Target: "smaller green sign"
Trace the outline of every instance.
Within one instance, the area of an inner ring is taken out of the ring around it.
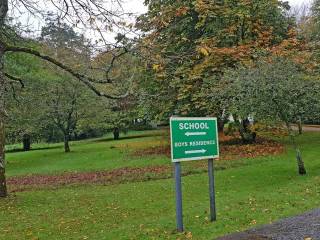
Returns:
[[[219,156],[218,136],[217,123],[217,118],[190,118],[170,117],[171,143],[171,151],[172,161],[175,162],[197,160],[216,158],[220,157]]]

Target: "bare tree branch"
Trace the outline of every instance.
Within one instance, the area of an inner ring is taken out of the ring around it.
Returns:
[[[18,83],[22,86],[20,87],[23,88],[25,87],[23,80],[21,78],[11,75],[7,73],[4,73],[5,77],[11,80],[9,81],[12,83]]]
[[[113,95],[102,92],[98,90],[94,84],[97,83],[109,83],[112,81],[109,79],[105,80],[101,80],[95,79],[85,75],[78,73],[69,67],[65,65],[57,60],[49,56],[43,54],[36,50],[28,48],[22,47],[3,45],[5,46],[4,51],[5,53],[9,52],[18,53],[24,53],[32,55],[40,58],[44,60],[57,66],[70,74],[86,85],[86,86],[99,96],[105,97],[111,99],[119,99],[127,97],[129,95],[129,91],[128,90],[125,94],[119,95]]]
[[[5,19],[8,9],[8,2],[6,1],[0,1],[1,5],[0,3],[0,26],[2,27],[4,24]]]

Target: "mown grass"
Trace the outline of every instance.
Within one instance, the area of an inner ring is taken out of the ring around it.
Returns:
[[[129,134],[118,141],[114,141],[110,135],[103,138],[86,141],[72,142],[71,147],[72,153],[65,154],[63,148],[63,144],[37,144],[33,145],[33,151],[27,152],[9,152],[7,155],[7,176],[11,176],[37,174],[57,174],[65,172],[84,172],[100,170],[110,170],[123,167],[141,167],[151,165],[155,165],[168,164],[168,159],[161,157],[156,157],[128,158],[128,151],[133,148],[140,148],[162,144],[165,140],[162,131],[151,131],[146,133],[140,132],[136,132]]]
[[[301,213],[307,210],[319,207],[320,187],[320,133],[309,133],[299,138],[307,168],[308,176],[298,176],[293,150],[279,156],[267,157],[251,160],[232,168],[216,172],[216,181],[218,221],[212,224],[208,220],[209,201],[208,196],[208,178],[206,173],[183,177],[184,217],[186,232],[181,234],[175,232],[175,213],[173,179],[131,183],[108,186],[90,185],[77,187],[71,186],[53,190],[28,191],[15,194],[4,200],[0,200],[0,239],[134,239],[211,239],[224,234],[271,222],[280,218]],[[100,143],[88,144],[84,142],[78,146],[84,153]],[[121,160],[123,155],[119,154],[119,160],[112,156],[114,148],[109,161],[117,161],[109,166],[116,167],[122,165]],[[129,139],[128,144],[133,142],[140,141],[145,144],[158,138],[149,138]],[[12,165],[9,169],[9,175],[21,174],[28,171],[16,169]],[[74,170],[77,164],[73,166],[69,165],[53,168],[57,170]],[[45,172],[41,165],[29,169]],[[167,163],[168,159],[159,157],[159,163]],[[139,162],[148,162],[148,158],[142,158]],[[106,166],[95,164],[96,169],[100,166]],[[35,157],[34,161],[42,162]],[[17,163],[24,160],[16,159]],[[64,164],[68,160],[61,160]],[[51,155],[51,151],[46,154]],[[85,170],[85,167],[79,169]]]
[[[131,132],[118,141],[114,141],[110,135],[103,138],[89,140],[85,141],[71,142],[71,147],[72,153],[65,154],[62,143],[54,144],[35,144],[32,146],[33,150],[28,152],[15,151],[22,146],[7,146],[8,151],[7,158],[7,177],[26,175],[41,174],[62,174],[66,172],[86,172],[106,170],[107,171],[127,167],[133,167],[137,168],[151,166],[170,166],[172,165],[169,157],[162,155],[137,155],[131,154],[138,150],[168,145],[169,138],[167,130],[158,130],[160,131]],[[226,169],[245,165],[254,164],[258,162],[271,160],[269,157],[261,157],[254,159],[239,159],[236,161],[220,161],[216,163],[216,169]],[[201,173],[204,169],[199,167],[198,162],[186,162],[183,170],[184,174],[197,173]],[[153,177],[156,178],[162,178],[169,175],[165,172],[163,176]],[[151,176],[146,176],[147,180]]]

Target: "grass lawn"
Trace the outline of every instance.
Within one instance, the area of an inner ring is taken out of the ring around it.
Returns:
[[[299,138],[308,174],[302,177],[297,175],[294,153],[288,148],[288,152],[280,156],[264,157],[252,160],[244,160],[245,164],[235,165],[225,170],[216,172],[216,180],[218,221],[212,224],[208,220],[209,201],[208,196],[208,178],[206,173],[190,175],[183,178],[184,212],[185,233],[179,234],[175,232],[175,213],[173,179],[169,179],[104,186],[100,185],[68,186],[57,189],[47,189],[14,193],[9,198],[0,200],[0,239],[156,239],[211,239],[232,232],[271,222],[280,218],[297,214],[319,207],[320,187],[320,133],[307,133]],[[123,140],[119,142],[94,140],[89,142],[75,143],[73,147],[74,153],[63,155],[60,148],[24,153],[9,153],[8,176],[35,173],[54,173],[66,171],[85,171],[101,169],[113,169],[125,166],[146,166],[152,164],[168,164],[169,158],[161,157],[125,159],[126,153],[130,148],[151,145],[163,140],[162,136],[150,137]],[[113,148],[115,144],[122,144],[121,148]]]
[[[110,170],[125,167],[141,167],[151,165],[155,165],[168,164],[168,159],[161,157],[143,157],[143,161],[139,158],[132,158],[128,159],[127,152],[135,148],[139,148],[157,146],[161,144],[165,144],[166,140],[162,131],[150,131],[146,133],[140,132],[135,132],[127,135],[118,141],[113,141],[111,136],[99,139],[95,139],[87,141],[71,142],[71,153],[65,154],[63,148],[63,144],[36,144],[31,147],[41,150],[36,150],[28,152],[16,152],[7,154],[7,176],[11,176],[35,174],[56,174],[64,172],[83,172],[99,170]]]

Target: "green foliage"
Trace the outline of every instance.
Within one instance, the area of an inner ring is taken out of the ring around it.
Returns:
[[[240,67],[236,71],[230,70],[225,76],[225,81],[234,82],[230,87],[229,93],[232,97],[230,111],[236,113],[242,118],[244,118],[252,114],[257,121],[264,121],[272,123],[282,122],[283,123],[295,123],[300,119],[315,118],[319,115],[320,99],[320,94],[319,96],[320,84],[307,78],[300,66],[286,59],[278,58],[269,62],[259,61],[255,67],[249,68]]]
[[[280,1],[273,0],[239,1],[155,1],[151,0],[146,2],[149,8],[148,12],[139,18],[137,25],[141,30],[146,32],[146,36],[141,43],[142,53],[148,56],[146,84],[142,85],[148,93],[153,102],[158,102],[158,111],[154,113],[156,118],[165,119],[172,114],[189,116],[212,115],[223,117],[224,101],[227,97],[224,91],[225,86],[221,81],[221,77],[227,68],[233,68],[239,63],[250,64],[262,54],[270,53],[270,49],[289,37],[289,30],[294,24],[293,19],[286,17],[288,6]],[[156,87],[157,94],[154,94],[155,90],[149,88]],[[149,105],[150,112],[155,111]]]
[[[46,25],[42,27],[41,31],[41,35],[39,40],[46,43],[51,44],[51,47],[57,49],[62,47],[63,48],[77,49],[78,51],[82,51],[86,48],[84,47],[86,41],[83,35],[76,33],[75,30],[56,16],[49,14],[46,19]]]
[[[305,34],[308,39],[308,41],[319,41],[320,37],[320,1],[318,0],[313,0],[311,7],[311,12],[310,16],[306,19],[305,20],[305,25],[303,29]]]
[[[6,68],[9,73],[15,76],[23,76],[25,86],[22,90],[18,88],[8,92],[7,97],[7,104],[9,108],[9,118],[7,122],[8,129],[7,134],[10,138],[10,142],[18,142],[24,134],[29,134],[32,138],[34,142],[42,140],[50,142],[55,142],[63,140],[63,138],[72,139],[101,136],[106,130],[106,117],[108,112],[109,102],[100,98],[88,90],[85,86],[74,79],[68,74],[60,69],[38,58],[25,54],[9,54],[6,58]],[[59,60],[82,72],[86,63],[89,58],[90,50],[86,44],[84,37],[75,33],[73,29],[65,24],[61,25],[57,19],[48,19],[47,25],[43,27],[40,42],[33,42],[34,47],[39,48],[53,55]]]
[[[199,174],[183,177],[184,191],[184,216],[187,232],[183,234],[175,233],[175,213],[173,179],[169,179],[144,182],[135,182],[107,186],[91,185],[62,187],[58,189],[46,189],[31,191],[18,192],[6,199],[1,199],[0,212],[8,211],[12,214],[0,215],[0,223],[3,229],[0,233],[0,238],[7,239],[35,238],[54,239],[86,238],[99,240],[104,238],[111,239],[187,239],[186,235],[192,235],[194,239],[213,239],[225,234],[246,229],[275,221],[285,217],[293,216],[318,207],[319,199],[319,186],[320,182],[318,168],[320,162],[319,155],[319,133],[309,133],[298,139],[305,152],[305,159],[311,174],[302,178],[294,174],[290,153],[275,157],[268,157],[256,159],[249,164],[216,172],[217,183],[216,188],[217,209],[219,221],[211,224],[208,220],[208,214],[209,202],[207,184],[208,178],[207,173]],[[53,149],[23,153],[9,153],[8,175],[12,176],[20,173],[27,174],[31,172],[54,173],[59,166],[59,172],[79,170],[79,166],[90,167],[92,163],[100,169],[123,166],[169,164],[167,158],[155,159],[143,158],[129,161],[116,149],[109,149],[113,142],[91,142],[76,143],[77,154],[63,155],[60,151]],[[124,148],[127,144],[140,142],[140,144],[150,143],[155,139],[150,136],[146,138],[129,139],[123,142]],[[105,154],[106,160],[102,161],[98,154]],[[101,162],[100,166],[96,165],[99,158]]]
[[[40,124],[42,115],[38,113],[40,113],[39,109],[34,105],[37,103],[36,96],[29,94],[26,90],[21,91],[15,90],[14,89],[15,93],[9,92],[7,98],[7,110],[9,114],[6,120],[7,129],[6,133],[7,139],[7,143],[12,143],[21,142],[24,135],[28,135],[32,138],[34,142],[39,141],[43,138],[43,134],[42,129]],[[14,98],[12,94],[17,95]]]

